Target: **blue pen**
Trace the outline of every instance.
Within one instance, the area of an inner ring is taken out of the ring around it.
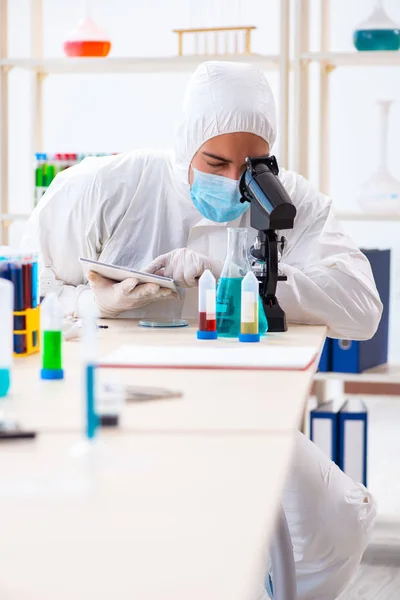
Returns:
[[[32,281],[31,285],[32,293],[32,300],[31,305],[33,309],[38,308],[38,291],[39,287],[38,264],[38,257],[35,253],[32,258],[32,269],[31,273]],[[33,346],[36,346],[38,341],[38,335],[35,330],[33,333]]]
[[[87,402],[86,407],[87,410],[86,431],[87,438],[90,440],[95,437],[99,422],[98,416],[96,412],[95,405],[95,396],[94,392],[95,388],[95,366],[91,365],[86,365],[86,398]]]
[[[85,383],[86,387],[85,391],[86,401],[86,435],[89,440],[94,439],[99,425],[99,419],[96,411],[95,396],[95,372],[97,361],[97,330],[96,315],[88,308],[82,318],[82,344],[83,354]]]

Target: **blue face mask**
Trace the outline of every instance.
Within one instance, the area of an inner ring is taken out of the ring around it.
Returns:
[[[194,179],[190,191],[192,200],[195,206],[204,217],[215,222],[229,222],[234,220],[241,216],[249,207],[249,202],[241,203],[240,201],[241,195],[239,191],[239,181],[216,175],[202,172],[192,167],[194,174]]]

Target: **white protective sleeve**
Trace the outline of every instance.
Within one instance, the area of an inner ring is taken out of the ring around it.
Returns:
[[[322,194],[318,193],[309,182],[297,174],[294,181],[283,182],[290,187],[297,209],[297,214],[293,230],[287,232],[288,243],[279,264],[280,271],[287,276],[287,282],[279,282],[277,292],[278,299],[290,322],[306,324],[318,324],[329,325],[329,337],[357,340],[368,339],[373,336],[379,323],[382,312],[382,305],[374,281],[369,262],[343,230],[334,215],[331,200]]]
[[[96,311],[96,305],[94,296],[88,284],[81,284],[84,279],[82,266],[79,261],[80,256],[96,259],[101,255],[102,249],[110,237],[109,228],[116,217],[113,214],[107,222],[101,218],[101,206],[112,193],[113,182],[110,176],[109,191],[100,185],[96,177],[99,159],[88,158],[81,163],[64,171],[57,175],[39,204],[33,212],[26,227],[22,244],[39,250],[39,274],[44,266],[51,266],[59,283],[58,292],[65,316],[82,314],[89,303]],[[108,157],[101,160],[106,163]],[[121,211],[125,208],[122,204]]]

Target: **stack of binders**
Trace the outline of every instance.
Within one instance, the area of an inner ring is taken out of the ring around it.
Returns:
[[[372,249],[363,251],[370,263],[377,288],[384,306],[382,317],[375,335],[370,340],[360,341],[341,339],[326,339],[318,368],[320,372],[359,373],[387,362],[388,356],[389,317],[390,299],[391,250]]]
[[[336,400],[322,404],[310,413],[310,436],[312,441],[323,451],[348,475],[355,481],[367,485],[367,438],[368,418],[366,406],[362,400],[357,398]]]

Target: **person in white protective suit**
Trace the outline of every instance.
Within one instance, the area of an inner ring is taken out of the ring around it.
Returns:
[[[268,82],[262,73],[251,65],[223,62],[207,62],[198,67],[188,84],[173,151],[139,151],[103,158],[88,158],[57,176],[35,210],[28,225],[27,237],[39,241],[41,265],[51,268],[57,281],[59,295],[66,315],[79,315],[89,303],[95,304],[103,317],[115,317],[128,309],[133,317],[197,317],[197,280],[206,268],[219,277],[226,249],[227,227],[249,227],[249,245],[257,234],[249,226],[248,203],[240,204],[237,186],[247,156],[263,156],[270,153],[277,135],[274,100]],[[290,322],[328,325],[330,336],[357,340],[370,339],[378,326],[382,308],[368,261],[342,229],[335,218],[331,201],[298,174],[281,169],[279,176],[297,209],[293,230],[281,231],[287,241],[280,260],[280,269],[288,279],[278,284],[277,297]],[[298,600],[334,600],[345,587],[360,562],[375,516],[375,502],[367,490],[347,477],[311,442],[299,433],[283,499],[283,504],[294,546]],[[180,297],[154,284],[139,284],[135,278],[117,284],[91,272],[86,278],[78,257],[83,257],[173,277],[184,290]]]

